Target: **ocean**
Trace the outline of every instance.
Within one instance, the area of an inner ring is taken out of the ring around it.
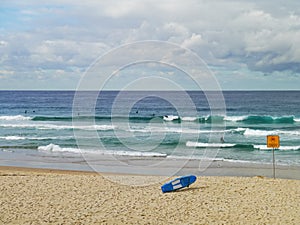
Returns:
[[[211,105],[206,93],[195,91],[183,92],[161,91],[150,92],[134,91],[122,92],[114,91],[92,92],[82,92],[78,94],[84,99],[78,111],[78,105],[74,104],[74,96],[79,93],[72,91],[0,91],[0,165],[6,165],[8,153],[11,160],[28,156],[36,160],[48,158],[71,158],[81,154],[121,156],[148,158],[193,159],[211,158],[216,161],[224,161],[244,163],[272,164],[272,149],[266,147],[266,135],[280,135],[280,147],[275,150],[276,161],[277,165],[300,166],[300,91],[223,91],[223,95],[226,108]],[[93,106],[89,101],[95,94],[97,99]],[[194,108],[186,101],[187,95],[192,101]],[[209,96],[215,94],[210,91]]]

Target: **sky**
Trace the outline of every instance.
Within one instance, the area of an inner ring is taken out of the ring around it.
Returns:
[[[115,0],[110,1],[98,0],[79,1],[75,0],[54,0],[45,2],[36,0],[19,1],[15,0],[0,0],[0,90],[73,90],[77,88],[80,81],[86,72],[100,57],[121,46],[139,41],[152,40],[172,43],[189,50],[198,55],[212,72],[222,90],[300,90],[300,1],[292,0],[184,0]],[[122,88],[122,84],[128,79],[147,70],[148,74],[165,73],[168,80],[181,82],[186,89],[194,89],[193,85],[188,83],[188,79],[179,79],[182,73],[173,68],[158,66],[154,69],[146,65],[144,68],[140,65],[135,68],[134,64],[127,72],[125,68],[108,88],[115,89]],[[149,84],[141,84],[140,89],[148,88]],[[127,55],[123,54],[113,60],[120,60]]]

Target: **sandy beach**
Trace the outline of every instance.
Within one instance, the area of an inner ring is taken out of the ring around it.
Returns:
[[[35,169],[11,167],[0,167],[0,224],[7,224],[300,224],[300,180],[274,179],[262,177],[198,177],[197,182],[190,187],[176,192],[163,194],[160,189],[161,183],[154,184],[150,186],[137,187],[121,185],[92,172],[82,172],[44,169]],[[122,179],[130,179],[134,176],[126,175],[110,175]],[[151,179],[147,176],[135,176],[134,179]]]

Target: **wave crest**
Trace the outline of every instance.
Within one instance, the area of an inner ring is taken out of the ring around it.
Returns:
[[[61,147],[58,145],[51,143],[51,144],[44,146],[39,146],[38,149],[39,151],[58,152],[67,152],[80,154],[89,154],[106,155],[125,156],[145,157],[165,157],[168,155],[167,154],[156,152],[149,152],[129,151],[123,151],[103,150],[86,150],[75,148],[65,148]]]
[[[30,120],[33,118],[29,117],[28,117],[20,115],[17,115],[13,116],[0,116],[0,120],[11,121],[19,121]]]
[[[181,117],[177,115],[153,116],[134,116],[130,115],[126,116],[127,115],[121,116],[93,116],[59,117],[55,116],[51,117],[44,116],[26,117],[19,115],[17,116],[4,116],[0,117],[0,120],[23,120],[44,121],[70,121],[74,120],[79,121],[89,120],[104,121],[109,120],[107,121],[114,120],[121,120],[128,121],[126,120],[137,121],[149,121],[157,117],[161,118],[165,121],[182,122],[187,122],[210,123],[215,123],[232,122],[250,124],[284,124],[282,123],[289,124],[296,123],[300,122],[300,118],[296,118],[293,115],[287,116],[276,117],[268,115],[251,115],[231,116],[211,115],[194,117],[190,116],[185,116]]]

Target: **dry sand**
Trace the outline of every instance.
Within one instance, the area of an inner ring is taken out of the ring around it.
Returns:
[[[300,180],[271,179],[260,177],[247,178],[243,177],[201,177],[189,188],[177,192],[162,194],[159,184],[142,187],[126,186],[114,183],[94,173],[35,169],[30,169],[7,167],[0,167],[0,224],[7,224],[133,224],[300,224]],[[121,175],[121,179],[129,179],[133,176]],[[142,175],[141,179],[149,178]]]

